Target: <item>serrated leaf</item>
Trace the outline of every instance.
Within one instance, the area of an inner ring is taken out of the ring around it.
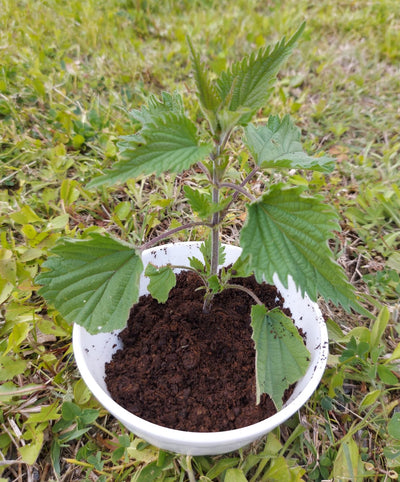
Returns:
[[[184,109],[182,97],[177,91],[172,94],[166,92],[162,92],[161,99],[154,95],[150,95],[147,101],[147,105],[142,106],[140,110],[136,109],[131,111],[129,114],[131,118],[144,126],[151,123],[161,115],[168,113],[174,113],[180,115],[184,113]]]
[[[229,110],[236,111],[243,108],[247,108],[253,112],[264,106],[269,95],[276,76],[281,65],[289,55],[293,49],[295,44],[305,28],[304,22],[297,31],[287,43],[284,38],[276,44],[272,51],[270,47],[262,48],[257,52],[245,57],[242,61],[234,64],[228,72],[223,72],[217,82],[217,87],[221,98],[225,101],[225,105]],[[245,116],[248,122],[249,116]]]
[[[285,115],[281,122],[278,116],[271,116],[267,125],[256,127],[250,123],[245,129],[245,142],[251,153],[256,163],[263,168],[286,168],[307,169],[324,172],[331,172],[334,167],[333,159],[329,157],[313,157],[309,156],[304,152],[300,141],[301,137],[300,129],[293,123],[289,115]]]
[[[275,272],[284,286],[288,287],[288,276],[291,276],[303,295],[305,291],[313,301],[317,300],[318,293],[335,304],[341,304],[347,311],[351,308],[368,316],[370,315],[358,302],[351,285],[347,280],[344,271],[335,261],[328,244],[334,230],[340,230],[337,220],[338,216],[332,207],[323,203],[320,197],[307,197],[302,195],[303,187],[284,188],[279,184],[271,187],[271,189],[257,201],[248,206],[248,215],[239,237],[244,257],[249,256],[249,263],[258,281],[273,283],[273,276]]]
[[[212,204],[210,196],[201,192],[197,189],[193,189],[187,185],[183,187],[186,198],[187,198],[194,213],[197,213],[198,216],[203,219],[207,218],[211,215]]]
[[[221,104],[222,100],[214,85],[209,78],[207,68],[201,61],[199,56],[194,49],[189,37],[186,37],[191,55],[191,59],[197,91],[197,96],[204,114],[207,118],[214,133],[215,132],[216,126],[216,112]]]
[[[197,258],[195,257],[189,257],[189,259],[190,267],[191,267],[197,271],[202,272],[204,272],[206,268],[205,269],[204,263]]]
[[[250,121],[253,115],[253,111],[248,108],[241,108],[235,111],[232,111],[227,108],[224,108],[217,112],[217,118],[222,132],[227,132],[235,126],[241,124],[245,124]]]
[[[212,254],[212,248],[211,233],[210,236],[201,244],[199,249],[203,256],[205,263],[206,269],[208,270],[210,269]],[[222,265],[224,264],[226,257],[225,251],[225,247],[219,242],[219,247],[218,245],[219,253],[219,264]]]
[[[215,294],[220,292],[222,287],[219,279],[218,275],[213,275],[208,278],[208,288]]]
[[[266,393],[271,397],[278,410],[282,407],[282,400],[285,390],[292,384],[300,379],[306,372],[310,359],[310,354],[291,319],[278,309],[268,311],[264,305],[254,305],[251,312],[251,323],[253,331],[252,337],[255,343],[256,353],[256,379],[257,403],[259,403],[261,394]]]
[[[234,263],[230,271],[232,275],[232,277],[248,277],[252,275],[253,274],[252,270],[249,265],[248,258],[243,256],[242,253]]]
[[[76,323],[83,326],[91,333],[105,332],[122,328],[128,319],[130,308],[138,299],[139,292],[138,288],[140,275],[143,269],[141,258],[132,247],[110,237],[92,233],[90,239],[81,240],[61,238],[51,251],[54,255],[49,257],[41,267],[49,269],[37,276],[36,283],[43,285],[39,292],[46,300],[54,306],[69,323]]]
[[[170,290],[176,285],[176,277],[171,267],[167,266],[157,267],[150,263],[146,266],[145,275],[151,279],[148,286],[148,290],[152,297],[156,299],[160,303],[165,303],[168,298]]]
[[[193,212],[197,214],[199,218],[203,219],[207,219],[213,214],[224,209],[230,201],[231,197],[224,199],[219,203],[213,203],[210,195],[205,193],[200,192],[198,189],[193,189],[187,185],[183,187],[186,197],[189,202]]]
[[[88,184],[88,189],[105,184],[110,184],[118,182],[124,182],[139,175],[160,174],[167,172],[182,172],[198,161],[203,160],[212,151],[212,146],[207,144],[199,144],[196,132],[196,126],[186,117],[182,114],[169,113],[155,119],[153,123],[145,126],[141,133],[144,144],[138,146],[136,142],[125,142],[119,146],[121,160],[113,165],[113,168],[104,175],[94,179]]]

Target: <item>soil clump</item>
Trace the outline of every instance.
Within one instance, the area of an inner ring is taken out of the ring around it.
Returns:
[[[228,289],[215,296],[210,313],[203,313],[203,292],[201,281],[194,272],[183,271],[177,275],[177,282],[165,304],[160,304],[148,295],[142,296],[137,304],[132,308],[127,326],[120,334],[123,346],[106,366],[106,384],[114,400],[132,413],[151,422],[171,428],[188,431],[213,432],[240,428],[263,420],[276,412],[274,404],[267,395],[262,395],[260,404],[256,406],[255,352],[250,321],[250,310],[255,301],[247,294],[238,290]],[[235,283],[251,289],[269,309],[282,306],[284,301],[275,287],[264,283],[259,285],[253,277],[235,279]],[[291,317],[289,309],[284,312]],[[289,396],[290,388],[284,396]]]

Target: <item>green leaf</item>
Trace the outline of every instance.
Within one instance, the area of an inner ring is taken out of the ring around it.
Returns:
[[[32,384],[25,385],[22,387],[17,386],[11,382],[8,382],[0,384],[0,402],[10,402],[15,397],[21,397],[26,396],[36,391],[42,391],[44,386],[40,385]]]
[[[207,473],[206,476],[207,478],[212,480],[217,477],[221,474],[228,469],[233,467],[239,463],[240,459],[238,458],[225,458],[217,461],[216,462]]]
[[[73,391],[74,399],[78,405],[82,405],[87,403],[91,397],[91,393],[82,378],[81,378],[76,381],[76,382],[73,387]]]
[[[210,268],[212,256],[212,246],[211,233],[210,236],[201,244],[199,249],[203,256],[205,262],[206,270],[209,270]],[[218,251],[219,249],[219,264],[222,265],[224,264],[226,257],[225,251],[225,247],[219,242]]]
[[[101,185],[127,181],[140,175],[148,175],[153,173],[160,174],[167,172],[181,172],[187,169],[192,165],[208,156],[212,149],[211,145],[198,143],[195,125],[186,117],[182,114],[169,113],[154,119],[153,123],[146,125],[141,132],[144,144],[139,146],[135,141],[119,144],[121,160],[113,165],[112,169],[108,173],[93,180],[88,184],[88,188],[96,187]]]
[[[41,451],[44,439],[44,433],[40,431],[36,433],[35,440],[30,443],[23,446],[19,447],[19,451],[23,462],[31,466],[35,463]]]
[[[99,414],[99,410],[95,409],[85,408],[82,412],[81,416],[79,418],[79,422],[85,426],[85,425],[89,425],[91,424],[98,418]]]
[[[305,28],[304,22],[297,31],[286,44],[284,37],[272,51],[270,47],[262,48],[257,52],[245,57],[242,61],[234,64],[228,72],[223,72],[217,82],[217,88],[220,96],[224,101],[227,108],[232,111],[236,111],[244,108],[248,108],[253,113],[265,105],[268,98],[274,81],[280,67],[292,51],[298,39]],[[250,116],[246,114],[243,118],[243,123],[248,122]]]
[[[152,297],[156,299],[160,303],[165,303],[168,298],[169,293],[172,288],[176,285],[176,277],[173,271],[170,266],[157,267],[150,263],[146,266],[145,275],[149,277],[150,281],[148,286],[148,290]]]
[[[257,403],[259,403],[261,394],[267,393],[271,398],[278,409],[282,408],[282,400],[285,390],[293,383],[299,380],[306,372],[310,359],[310,354],[292,321],[278,309],[268,311],[264,305],[254,305],[251,314],[253,333],[252,337],[255,343],[256,353],[256,379]]]
[[[140,256],[132,247],[110,237],[92,233],[90,239],[81,240],[61,238],[52,250],[55,256],[51,256],[41,266],[49,270],[37,276],[36,283],[43,285],[39,292],[48,302],[52,303],[55,307],[68,322],[82,325],[91,333],[105,332],[122,328],[128,319],[130,308],[138,300],[139,292],[139,278],[143,268]]]
[[[16,376],[22,374],[25,370],[27,366],[28,362],[27,360],[23,360],[16,358],[12,358],[10,355],[6,356],[4,352],[0,359],[0,382],[8,380],[12,380]]]
[[[234,277],[248,277],[250,276],[254,273],[249,265],[249,259],[241,254],[238,259],[234,262],[232,267],[230,271],[233,278]]]
[[[75,403],[67,401],[63,403],[62,408],[62,416],[64,420],[68,421],[72,421],[77,417],[79,417],[82,413],[82,409],[77,405]]]
[[[194,71],[194,75],[197,91],[197,96],[204,114],[209,121],[212,131],[215,132],[216,128],[216,113],[222,102],[222,100],[214,85],[209,78],[206,66],[201,62],[199,54],[196,53],[189,37],[186,37],[191,55],[192,66]]]
[[[203,219],[208,218],[212,212],[212,207],[213,207],[210,196],[201,192],[197,189],[193,189],[186,185],[183,189],[186,196],[194,213],[197,213],[198,216]]]
[[[12,350],[16,353],[19,351],[19,347],[26,338],[30,330],[30,325],[26,322],[22,322],[15,324],[13,328],[11,333],[8,338],[7,348],[2,355],[4,356]]]
[[[248,117],[248,121],[250,121],[253,115],[253,113],[250,109],[246,108],[241,108],[235,111],[231,111],[226,107],[217,112],[217,118],[222,132],[227,132],[238,124],[239,126],[241,122]]]
[[[382,390],[373,390],[373,391],[366,394],[360,404],[359,408],[362,409],[366,408],[374,404],[377,400],[382,394]]]
[[[364,468],[357,444],[352,438],[347,437],[341,444],[339,448],[338,453],[334,462],[333,470],[331,476],[333,480],[363,480],[366,474]]]
[[[389,367],[384,365],[378,365],[377,370],[379,377],[382,381],[384,383],[387,385],[397,385],[398,383],[398,379],[395,374],[391,371]]]
[[[398,343],[398,344],[394,350],[393,352],[387,360],[386,358],[385,364],[391,362],[391,361],[400,359],[400,343]]]
[[[20,224],[28,224],[40,222],[44,222],[43,221],[33,210],[30,206],[26,205],[22,206],[22,207],[20,211],[11,214],[10,217],[15,223]]]
[[[261,168],[286,168],[307,169],[325,172],[331,172],[334,167],[333,159],[329,157],[313,157],[309,156],[304,152],[300,141],[301,135],[300,130],[292,121],[289,115],[285,115],[281,122],[278,116],[271,116],[267,125],[256,127],[250,123],[245,129],[245,142],[256,162]]]
[[[0,249],[0,279],[4,280],[10,283],[15,284],[17,275],[17,265],[16,261],[13,256],[12,250]]]
[[[219,293],[222,289],[222,288],[218,275],[213,275],[209,277],[207,281],[208,283],[208,288],[214,293]]]
[[[247,479],[244,474],[242,470],[237,468],[231,468],[226,471],[225,478],[225,480],[231,482],[247,482]]]
[[[248,206],[248,216],[241,232],[240,239],[244,257],[249,256],[249,264],[259,282],[264,281],[273,283],[273,276],[275,272],[284,286],[288,286],[288,275],[292,277],[297,287],[301,289],[302,294],[307,293],[314,302],[318,293],[335,304],[340,304],[347,310],[352,308],[368,316],[371,316],[357,301],[351,285],[347,280],[344,271],[334,260],[328,242],[334,230],[340,230],[337,220],[338,216],[332,207],[323,203],[320,197],[308,197],[302,196],[303,187],[284,188],[279,184],[271,187],[271,189],[257,201]]]
[[[370,333],[371,341],[370,339],[371,345],[371,349],[377,347],[380,343],[385,330],[390,319],[390,314],[388,309],[385,305],[381,310],[372,326]]]
[[[158,480],[161,475],[163,471],[163,467],[158,467],[156,462],[155,461],[150,463],[143,467],[140,471],[132,480],[132,481],[139,482],[152,482]]]
[[[189,257],[190,267],[201,273],[205,272],[206,268],[203,262],[198,259],[199,258],[193,257]]]
[[[59,419],[60,415],[58,411],[58,403],[54,403],[51,405],[42,405],[39,412],[31,414],[27,419],[26,423],[37,423],[46,422]]]
[[[68,442],[75,439],[82,437],[83,434],[87,433],[90,429],[90,427],[86,427],[84,428],[80,428],[82,429],[75,428],[72,430],[63,433],[59,436],[61,441],[64,443]]]
[[[207,219],[214,213],[222,210],[228,205],[232,197],[228,197],[219,203],[213,203],[210,195],[201,192],[197,189],[193,189],[186,185],[184,187],[184,191],[187,198],[194,213],[195,213],[202,219]]]
[[[397,440],[400,440],[400,414],[399,412],[395,412],[389,422],[387,427],[389,435]]]
[[[272,459],[270,465],[265,473],[263,477],[264,480],[270,481],[291,482],[293,479],[290,472],[288,464],[286,458],[282,456],[277,457]],[[301,481],[305,479],[300,478]]]
[[[152,123],[158,118],[164,114],[170,113],[174,113],[179,115],[184,114],[184,109],[182,97],[177,91],[172,94],[166,92],[162,92],[161,99],[154,95],[150,95],[147,101],[147,106],[142,106],[140,110],[135,109],[129,113],[131,118],[144,126]]]
[[[60,465],[61,445],[58,439],[59,438],[54,438],[51,444],[50,451],[50,456],[54,470],[58,476],[59,474],[60,476],[61,469]]]

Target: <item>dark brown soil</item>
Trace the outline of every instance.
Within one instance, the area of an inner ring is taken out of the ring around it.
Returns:
[[[255,361],[254,343],[251,338],[250,311],[254,302],[248,294],[238,290],[226,290],[214,298],[212,309],[209,314],[203,314],[202,310],[204,290],[194,290],[202,284],[196,274],[186,271],[177,275],[177,284],[166,303],[160,304],[149,296],[143,296],[132,309],[128,325],[120,334],[124,348],[118,351],[106,366],[106,383],[114,400],[131,412],[142,418],[160,425],[181,430],[207,432],[235,429],[255,423],[272,415],[277,411],[268,396],[263,395],[260,404],[256,406]],[[283,301],[275,287],[266,284],[260,285],[252,278],[234,280],[253,290],[268,308],[282,305]]]

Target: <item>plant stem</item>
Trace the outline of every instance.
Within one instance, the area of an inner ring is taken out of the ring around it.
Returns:
[[[217,212],[212,215],[211,224],[212,228],[211,239],[211,268],[210,266],[211,275],[217,274],[219,262],[219,226],[220,214],[221,213]],[[215,152],[210,156],[212,161],[212,181],[213,185],[212,192],[212,203],[216,205],[219,203],[220,179],[220,173],[218,172],[219,164],[218,158],[221,152],[221,144],[218,144]]]
[[[212,228],[211,235],[211,252],[210,275],[216,275],[218,271],[219,261],[219,229],[220,213],[217,212],[212,215],[211,224]],[[212,175],[213,186],[212,191],[212,200],[213,204],[219,204],[219,195],[220,187],[219,189],[218,157],[220,153],[220,146],[217,146],[216,153],[211,156],[213,166]],[[209,311],[213,295],[210,293],[204,297],[203,312],[207,312]]]
[[[253,298],[253,299],[257,304],[262,305],[263,305],[263,303],[254,292],[247,288],[241,285],[235,284],[226,284],[224,287],[224,289],[237,289],[246,293]]]
[[[205,174],[206,174],[207,178],[211,181],[212,180],[210,174],[209,170],[207,168],[203,163],[199,161],[197,164],[197,165],[201,171]]]
[[[207,226],[211,227],[213,226],[209,223],[201,222],[195,222],[191,223],[188,223],[178,227],[165,232],[143,244],[139,247],[139,250],[142,251],[151,247],[155,245],[159,242],[167,238],[180,231],[187,229],[189,229],[196,226]]]
[[[222,220],[225,216],[230,207],[237,199],[240,193],[245,194],[242,190],[246,184],[250,181],[259,170],[259,166],[256,166],[246,177],[240,184],[239,186],[236,186],[236,190],[232,197],[232,199],[222,212],[220,214]]]
[[[255,197],[253,196],[245,189],[240,185],[228,182],[224,182],[219,185],[221,187],[225,187],[230,188],[236,191],[234,195],[238,196],[237,192],[238,192],[242,194],[252,201],[256,200],[255,199]]]
[[[190,482],[196,482],[196,481],[192,466],[192,458],[189,454],[187,457],[186,455],[186,461],[187,469],[186,469],[189,479]]]

